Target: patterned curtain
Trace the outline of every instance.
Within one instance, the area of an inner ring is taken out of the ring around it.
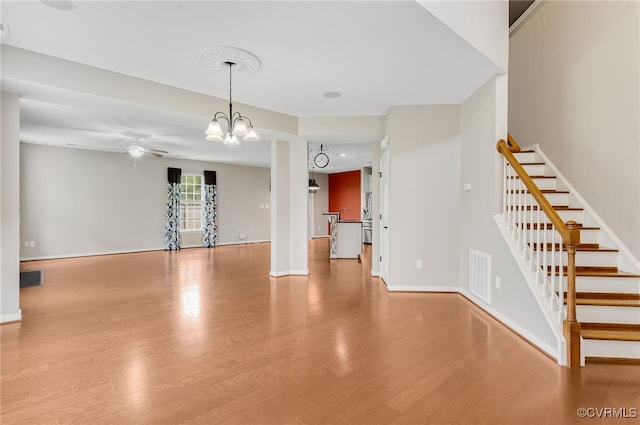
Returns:
[[[181,169],[177,168],[168,168],[168,181],[167,204],[164,238],[165,249],[167,250],[180,249],[180,209],[181,187]]]
[[[204,170],[204,178],[205,182],[204,189],[203,216],[202,220],[203,228],[203,247],[212,247],[216,246],[217,240],[217,198],[216,175],[216,171],[208,171]]]

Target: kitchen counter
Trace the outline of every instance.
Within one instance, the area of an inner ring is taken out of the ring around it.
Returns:
[[[357,259],[361,256],[362,248],[361,240],[362,234],[362,221],[358,220],[338,220],[340,214],[329,212],[324,214],[330,222],[330,258],[344,258]]]

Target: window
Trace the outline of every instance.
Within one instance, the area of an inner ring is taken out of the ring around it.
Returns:
[[[203,179],[201,175],[193,175],[183,174],[181,177],[181,191],[180,218],[181,216],[180,227],[181,231],[201,231],[202,227]]]

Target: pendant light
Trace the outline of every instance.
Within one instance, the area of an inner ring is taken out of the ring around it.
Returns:
[[[223,62],[228,66],[229,72],[229,108],[228,115],[224,112],[220,111],[215,113],[205,132],[207,141],[216,141],[231,145],[236,145],[240,143],[239,136],[245,141],[257,141],[259,138],[249,118],[236,111],[233,111],[232,96],[232,72],[233,68],[236,64],[230,60]],[[221,120],[226,121],[226,127],[223,131]]]

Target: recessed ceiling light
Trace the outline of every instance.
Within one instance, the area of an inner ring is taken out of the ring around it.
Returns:
[[[334,91],[328,91],[330,92],[326,92],[322,95],[326,98],[332,99],[335,98],[342,96],[342,93]]]
[[[75,9],[75,5],[76,4],[71,1],[67,0],[41,0],[41,4],[42,3],[52,8],[63,11],[69,11]]]
[[[340,153],[339,156],[341,157],[345,157],[348,155],[345,153]]]

